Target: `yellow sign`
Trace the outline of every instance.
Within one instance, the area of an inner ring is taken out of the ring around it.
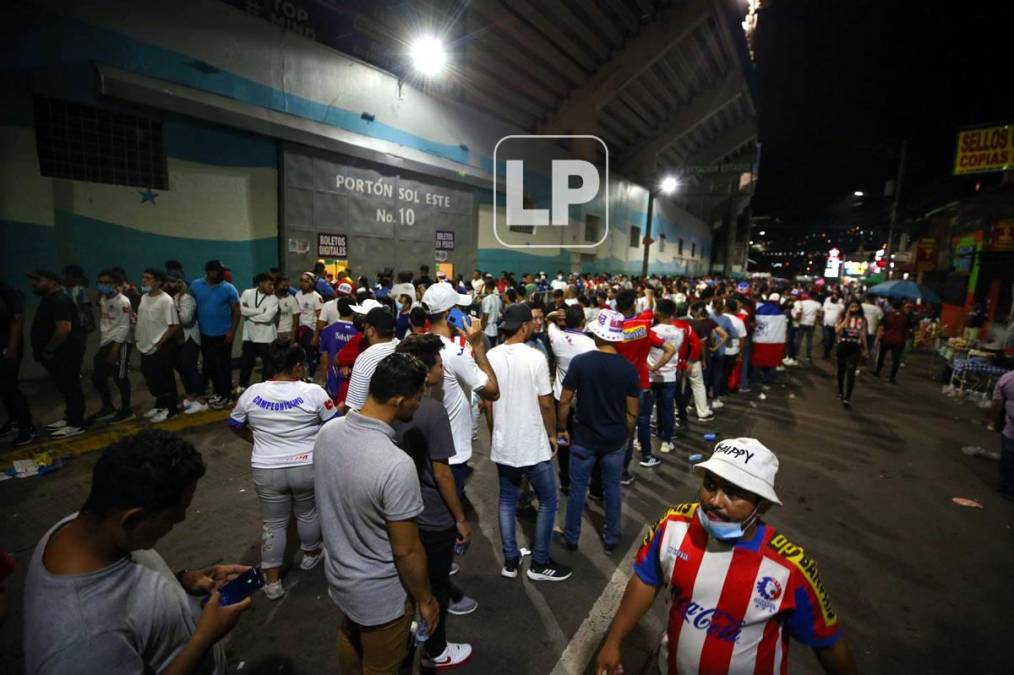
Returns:
[[[963,131],[958,136],[954,170],[955,175],[1009,170],[1014,168],[1014,126],[1008,125]]]

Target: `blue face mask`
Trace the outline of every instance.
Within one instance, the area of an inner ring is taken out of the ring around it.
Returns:
[[[725,543],[732,543],[743,537],[745,530],[749,528],[751,522],[755,517],[757,513],[757,508],[744,522],[727,522],[712,520],[708,518],[704,511],[703,507],[699,506],[697,510],[697,515],[699,520],[706,531],[713,537]]]
[[[404,310],[405,306],[403,303],[397,302],[396,303],[396,314],[400,314]]]
[[[111,297],[116,295],[117,291],[113,286],[107,285],[97,285],[97,292],[102,295],[107,297]]]
[[[141,292],[147,294],[153,289],[149,286],[142,286],[141,288]]]

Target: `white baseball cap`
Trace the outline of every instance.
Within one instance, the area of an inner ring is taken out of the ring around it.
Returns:
[[[372,310],[379,307],[384,307],[384,305],[376,300],[371,298],[367,298],[361,303],[363,304],[350,305],[350,309],[354,312],[360,314],[367,314]]]
[[[472,296],[459,294],[449,283],[437,283],[430,286],[425,292],[422,299],[428,313],[433,314],[437,314],[451,309],[459,305],[463,305],[467,306],[472,304]]]
[[[766,500],[780,505],[781,501],[775,492],[774,485],[779,463],[774,453],[755,438],[742,437],[723,440],[716,444],[713,455],[707,460],[692,467],[695,472],[701,474],[708,471],[747,491],[757,495]]]
[[[623,327],[625,319],[623,314],[613,310],[605,309],[601,309],[598,314],[594,322],[588,326],[587,330],[604,341],[613,342],[622,342],[624,338]]]
[[[778,302],[782,299],[781,298],[780,294],[776,293],[772,293],[768,296],[767,301],[770,302]]]
[[[393,285],[390,293],[391,297],[397,298],[402,295],[406,295],[414,300],[416,296],[416,290],[412,283],[401,283]]]

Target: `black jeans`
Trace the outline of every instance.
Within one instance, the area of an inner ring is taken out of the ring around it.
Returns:
[[[822,345],[823,351],[823,357],[825,360],[829,360],[835,343],[835,334],[834,327],[826,325],[822,327],[823,333]]]
[[[847,400],[851,398],[855,382],[855,376],[862,354],[862,349],[859,343],[851,342],[839,342],[837,350],[837,375],[838,393]]]
[[[232,370],[232,345],[226,343],[225,336],[210,336],[201,334],[201,351],[203,359],[203,380],[212,382],[215,394],[220,397],[227,399],[231,396]]]
[[[19,387],[19,373],[22,355],[19,353],[18,358],[13,360],[0,356],[0,397],[7,409],[10,419],[17,423],[20,430],[29,430],[32,426],[32,418],[27,399]]]
[[[454,549],[457,536],[457,529],[453,527],[445,530],[432,530],[418,529],[420,540],[426,552],[430,588],[440,607],[440,617],[438,625],[425,644],[426,653],[433,657],[438,657],[445,649],[447,644],[446,633],[446,617],[451,594],[450,583],[450,570],[454,555]]]
[[[45,368],[65,401],[65,418],[68,426],[77,427],[84,427],[85,400],[80,381],[80,373],[84,355],[84,345],[78,347],[65,347],[55,358],[42,362]]]
[[[176,346],[173,341],[168,341],[153,353],[149,355],[141,354],[141,369],[148,389],[155,398],[155,407],[168,410],[170,415],[177,414],[178,398],[174,368]]]
[[[570,445],[559,445],[558,450],[557,457],[560,485],[563,491],[569,490],[570,479],[569,474]],[[573,443],[573,422],[575,414],[575,407],[572,400],[571,410],[567,422],[566,429]],[[556,404],[559,405],[559,400]]]
[[[204,394],[205,387],[203,379],[198,368],[198,357],[202,348],[192,339],[188,339],[178,346],[175,359],[175,369],[179,373],[185,393],[192,398],[196,398]]]
[[[889,350],[892,358],[890,378],[892,381],[895,379],[901,364],[901,359],[904,349],[904,343],[897,345],[888,345],[881,343],[879,351],[875,370],[875,374],[879,375],[883,367],[886,354]]]
[[[93,368],[92,383],[101,398],[103,411],[113,410],[112,395],[107,380],[112,377],[119,392],[121,402],[120,411],[129,411],[131,407],[131,386],[128,374],[128,364],[131,344],[127,343],[120,343],[118,357],[114,363],[110,363],[109,355],[116,343],[111,342],[99,348],[93,359]]]
[[[268,379],[272,376],[273,371],[268,354],[271,343],[261,343],[250,341],[244,341],[242,345],[242,352],[239,381],[239,386],[245,388],[249,386],[252,373],[256,361],[259,356],[262,366],[263,381]]]

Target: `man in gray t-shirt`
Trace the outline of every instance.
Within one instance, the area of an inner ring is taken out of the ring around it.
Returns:
[[[219,565],[197,571],[184,571],[174,576],[153,546],[184,518],[198,481],[206,469],[196,448],[172,432],[147,430],[107,447],[95,465],[90,493],[80,512],[58,522],[39,542],[29,564],[25,588],[24,651],[28,674],[101,673],[105,675],[140,675],[171,670],[178,673],[225,673],[224,651],[216,643],[230,631],[251,603],[250,599],[222,607],[217,589],[250,568],[238,565]],[[195,596],[210,594],[210,599],[202,611]]]
[[[422,617],[431,633],[439,619],[439,607],[430,590],[426,572],[426,560],[415,519],[424,509],[416,467],[410,458],[393,443],[395,419],[410,420],[420,404],[426,369],[418,359],[406,354],[391,354],[379,362],[370,380],[368,400],[362,409],[324,426],[318,434],[314,452],[315,492],[327,554],[325,570],[330,596],[346,615],[339,634],[339,671],[344,672],[395,672],[406,654],[409,628],[414,611],[406,600],[406,589],[419,605]]]

